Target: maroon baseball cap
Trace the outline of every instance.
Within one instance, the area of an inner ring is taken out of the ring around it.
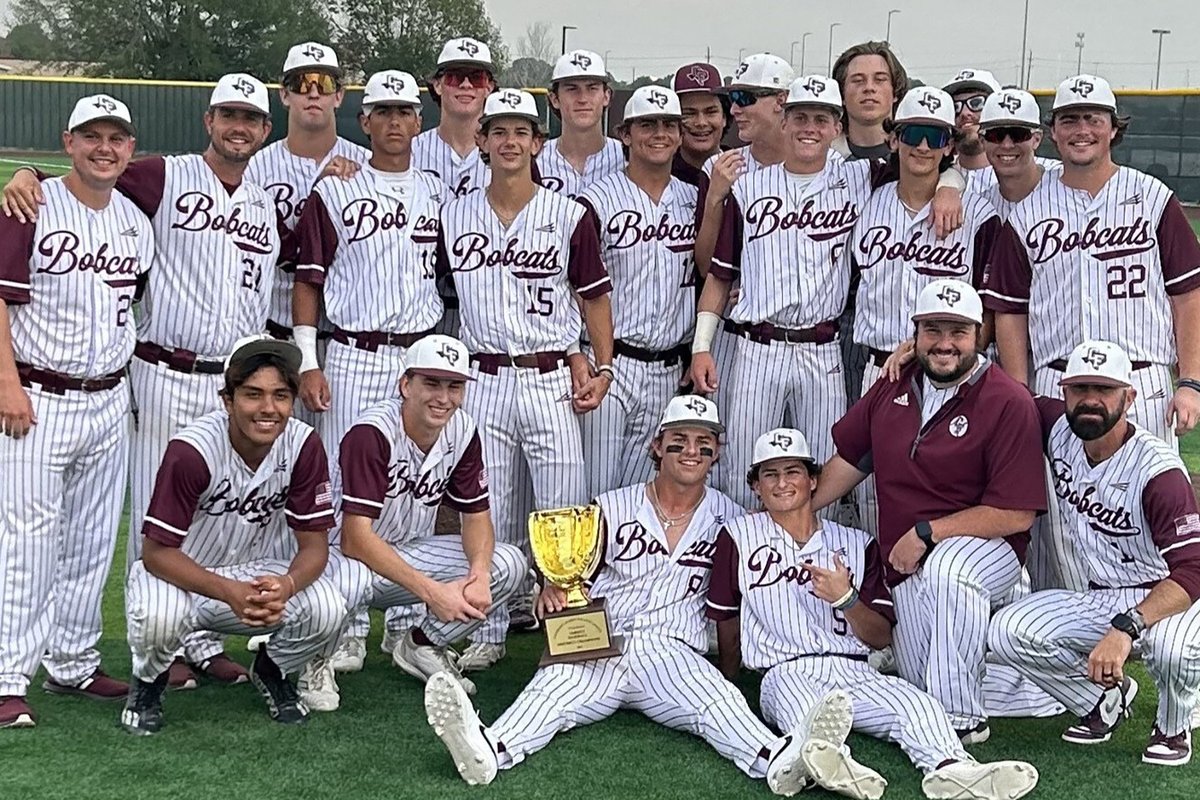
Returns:
[[[697,62],[684,65],[676,71],[673,81],[672,88],[679,95],[698,92],[715,93],[722,89],[722,79],[718,69],[713,65],[702,62]]]

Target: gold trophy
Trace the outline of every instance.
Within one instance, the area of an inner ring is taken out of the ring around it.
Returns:
[[[599,506],[592,505],[534,512],[530,515],[528,524],[532,551],[536,563],[544,578],[566,592],[566,608],[558,612],[547,613],[544,620],[547,639],[547,646],[538,666],[620,656],[620,637],[612,637],[603,597],[589,602],[582,589],[583,584],[597,569],[602,548]]]

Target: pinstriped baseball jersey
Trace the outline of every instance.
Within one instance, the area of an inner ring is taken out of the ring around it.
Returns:
[[[998,185],[998,179],[993,167],[989,165],[980,169],[962,170],[966,180],[965,194],[975,193],[988,195],[990,200],[991,193]],[[1060,160],[1035,156],[1033,161],[1046,171],[1061,169],[1062,164]]]
[[[207,567],[229,566],[268,557],[280,550],[279,539],[290,536],[289,531],[325,531],[334,525],[326,456],[322,444],[312,428],[292,417],[257,470],[251,470],[229,442],[229,417],[224,409],[208,413],[173,437],[157,473],[153,495],[143,525],[143,535],[165,546],[179,547],[196,562]]]
[[[579,197],[587,187],[606,177],[623,170],[627,162],[621,142],[607,137],[601,150],[587,158],[583,174],[579,173],[559,151],[560,139],[553,139],[546,142],[536,159],[536,174],[543,187],[571,198]]]
[[[613,633],[632,633],[640,631],[680,640],[701,653],[707,648],[707,638],[704,606],[712,570],[716,538],[721,528],[744,513],[743,509],[721,492],[710,488],[672,552],[668,550],[666,536],[646,493],[646,485],[641,483],[603,493],[596,500],[602,511],[605,534],[603,562],[593,581],[590,597],[605,597]]]
[[[288,149],[285,138],[268,145],[254,155],[247,166],[244,180],[263,187],[273,199],[280,217],[289,230],[296,230],[306,201],[318,176],[331,159],[338,156],[360,164],[367,164],[371,155],[370,151],[339,136],[327,156],[320,161],[295,155]],[[294,264],[284,264],[276,275],[272,292],[269,318],[284,327],[292,327],[292,291],[294,283]]]
[[[1013,211],[1020,201],[1008,201],[1001,192],[999,183],[992,168],[988,167],[984,170],[977,171],[969,174],[974,175],[978,172],[990,173],[990,180],[983,178],[987,183],[981,186],[971,184],[972,178],[968,178],[968,185],[967,192],[976,191],[984,196],[996,211],[1002,222],[1006,222]],[[1057,171],[1061,169],[1061,162],[1051,159],[1039,158],[1034,159],[1043,168],[1042,181],[1047,180],[1047,175],[1052,179],[1057,179]]]
[[[612,311],[615,338],[649,350],[667,350],[690,338],[694,324],[696,271],[694,258],[696,189],[673,177],[657,203],[621,171],[592,183],[578,199],[593,212],[599,223],[602,255],[613,286]]]
[[[1063,401],[1039,397],[1038,402],[1060,515],[1064,527],[1087,566],[1090,581],[1096,586],[1114,588],[1151,585],[1170,576],[1177,580],[1194,598],[1200,590],[1200,515],[1184,463],[1168,445],[1145,429],[1136,427],[1111,457],[1093,466],[1080,439],[1070,428]]]
[[[798,186],[782,164],[761,168],[742,176],[734,185],[724,209],[724,216],[712,262],[712,274],[726,281],[740,281],[741,294],[727,316],[736,322],[769,322],[782,327],[806,328],[837,318],[845,307],[850,275],[842,259],[842,250],[872,191],[873,163],[863,160],[849,162],[831,153],[822,172],[805,186]]]
[[[1120,167],[1094,199],[1087,191],[1067,188],[1059,179],[1044,180],[1010,215],[1007,228],[1001,236],[983,294],[985,306],[1002,313],[1027,314],[1031,349],[1037,368],[1068,355],[1084,340],[1101,339],[1120,342],[1132,360],[1164,364],[1176,363],[1176,348],[1169,297],[1200,289],[1200,246],[1175,195],[1157,179],[1127,167]]]
[[[474,420],[462,409],[455,412],[428,453],[421,450],[405,433],[401,416],[403,399],[394,398],[373,406],[361,415],[342,441],[339,460],[343,485],[341,507],[343,514],[355,514],[375,520],[374,531],[393,546],[433,535],[438,509],[442,504],[461,513],[480,513],[489,510],[487,472],[484,466],[482,447]]]
[[[697,223],[698,229],[702,219],[705,200],[712,173],[716,160],[726,152],[738,152],[744,157],[744,173],[739,178],[771,165],[762,163],[755,159],[751,152],[750,145],[745,145],[728,151],[719,152],[709,157],[703,165],[697,180],[698,195],[697,206]],[[830,157],[835,155],[831,150]]]
[[[366,165],[351,180],[334,178],[319,181],[308,201],[297,229],[300,249],[295,280],[322,287],[326,316],[332,324],[345,330],[413,333],[431,329],[443,315],[443,305],[434,282],[439,209],[447,191],[441,182],[428,173],[413,170],[408,185],[389,183],[388,176]]]
[[[473,148],[467,156],[462,157],[443,139],[435,128],[423,132],[414,138],[412,145],[412,166],[439,178],[450,190],[450,197],[460,197],[484,189],[490,182],[490,169],[483,161],[478,148]]]
[[[941,278],[956,278],[980,287],[1001,229],[1000,219],[985,197],[976,193],[962,197],[964,225],[944,239],[937,240],[929,203],[912,218],[898,195],[898,183],[882,187],[867,203],[851,237],[848,256],[852,267],[860,276],[855,307],[854,341],[877,350],[890,351],[912,335],[911,315],[920,291],[932,281]]]
[[[8,305],[13,354],[17,362],[84,378],[100,377],[124,368],[132,353],[136,337],[129,313],[138,280],[152,265],[155,243],[150,223],[130,200],[115,191],[105,209],[93,210],[78,201],[59,177],[41,184],[45,202],[35,223],[19,223],[8,217],[0,219],[0,297]]]
[[[471,352],[524,354],[548,351],[562,351],[578,340],[579,311],[574,292],[591,299],[611,291],[610,281],[600,257],[596,225],[582,204],[541,188],[506,230],[481,191],[448,202],[442,207],[438,263],[440,274],[451,274],[460,302],[461,338]]]
[[[869,533],[824,520],[806,544],[799,544],[765,512],[756,512],[728,522],[718,537],[707,603],[709,618],[720,620],[740,616],[744,664],[755,669],[765,669],[799,657],[822,655],[867,656],[871,649],[854,635],[843,613],[812,593],[810,565],[833,571],[837,554],[851,573],[851,583],[860,591],[860,600],[895,623],[892,599],[885,585],[878,546]]]

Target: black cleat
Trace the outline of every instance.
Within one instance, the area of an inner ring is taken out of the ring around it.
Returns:
[[[169,671],[165,671],[152,682],[146,682],[136,678],[130,681],[128,694],[124,708],[120,716],[120,725],[128,733],[140,736],[148,736],[160,732],[164,724],[162,705],[162,698],[168,682]]]
[[[257,653],[250,672],[251,681],[267,701],[270,718],[284,724],[301,724],[307,721],[309,709],[299,696],[297,689],[280,671],[278,667],[268,656],[266,647],[261,647]]]

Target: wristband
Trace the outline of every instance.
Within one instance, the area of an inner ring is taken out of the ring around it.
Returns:
[[[569,345],[567,346],[566,351],[567,356],[579,355],[582,354],[582,348],[579,341],[574,341]]]
[[[918,537],[926,546],[928,550],[932,550],[936,543],[933,538],[931,523],[927,521],[919,521],[914,525],[914,529]]]
[[[1196,392],[1200,393],[1200,380],[1189,378],[1180,378],[1177,384],[1179,388],[1188,388]]]
[[[317,356],[317,330],[315,326],[307,325],[298,325],[293,328],[294,340],[302,355],[300,371],[302,373],[320,368]]]
[[[707,311],[700,311],[697,315],[695,326],[695,331],[691,349],[691,353],[709,352],[721,321],[719,314]]]
[[[293,577],[290,573],[286,573],[282,576],[290,581],[291,587],[291,591],[290,593],[293,597],[297,593],[295,581]]]
[[[597,375],[605,375],[609,378],[610,382],[615,382],[615,372],[612,366],[608,364],[599,365],[595,368]]]
[[[858,591],[852,586],[847,593],[840,598],[839,600],[832,604],[835,609],[840,610],[847,610],[857,604],[859,597]]]
[[[937,184],[937,189],[946,188],[950,188],[956,190],[960,195],[965,191],[966,185],[966,181],[965,177],[956,166],[946,170],[940,174]]]

